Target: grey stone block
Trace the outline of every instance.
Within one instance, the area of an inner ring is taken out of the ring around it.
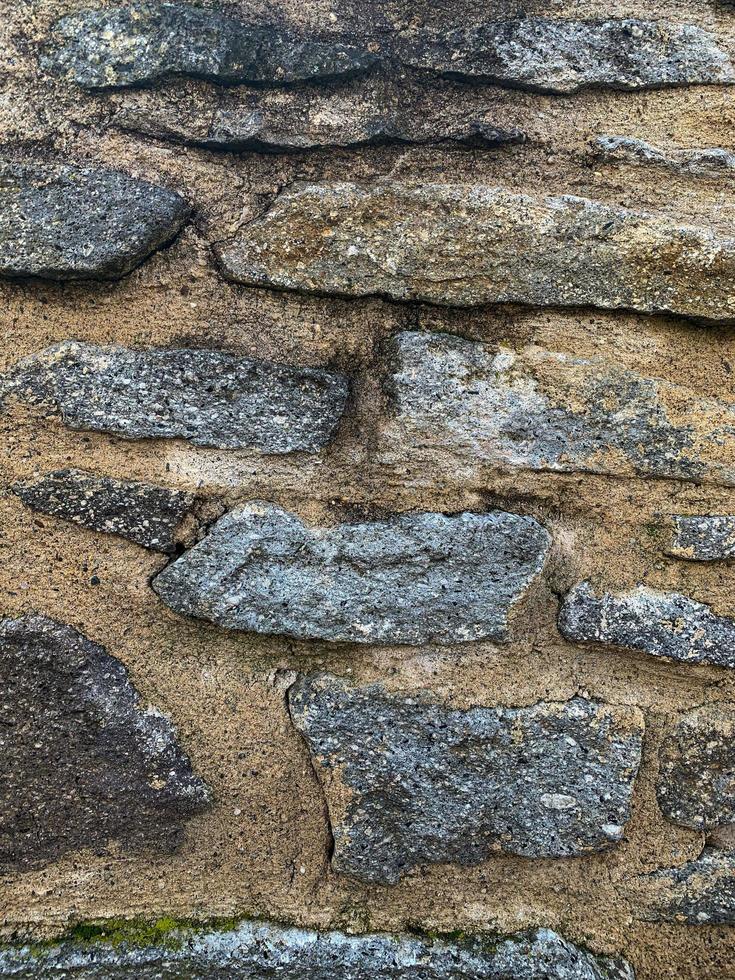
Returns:
[[[153,581],[153,588],[172,609],[184,615],[206,618],[226,628],[332,641],[405,644],[438,643],[450,644],[482,639],[506,641],[508,612],[543,568],[549,545],[549,534],[532,518],[501,512],[450,516],[434,513],[405,514],[383,521],[312,527],[274,504],[256,501],[239,506],[220,519],[201,542],[163,570]]]
[[[669,555],[694,561],[709,561],[729,559],[735,557],[735,516],[730,515],[712,516],[692,516],[674,515],[674,530],[672,542],[667,550]]]
[[[634,781],[640,761],[643,721],[637,709],[608,706],[578,697],[564,703],[540,703],[529,707],[452,710],[423,698],[389,695],[379,687],[353,688],[337,678],[321,675],[301,679],[288,691],[292,721],[305,738],[326,794],[334,840],[334,868],[369,882],[393,884],[417,865],[434,862],[474,865],[501,851],[532,857],[565,857],[605,850],[620,842],[628,819]]]
[[[662,168],[678,173],[695,176],[735,176],[735,154],[721,148],[689,149],[661,149],[639,139],[606,135],[597,138],[594,142],[597,157],[605,162],[622,162],[647,165]]]
[[[640,877],[637,883],[641,903],[638,907],[640,916],[646,920],[701,925],[735,924],[735,854],[714,848],[705,848],[701,856],[683,865],[655,871]]]

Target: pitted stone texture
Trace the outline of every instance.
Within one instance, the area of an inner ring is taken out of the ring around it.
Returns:
[[[254,449],[271,455],[299,451],[316,452],[330,441],[340,421],[349,391],[345,376],[320,369],[294,367],[201,349],[135,350],[117,347],[102,347],[70,341],[61,343],[20,362],[0,383],[0,394],[56,407],[69,428],[105,432],[131,439],[154,438],[181,438],[198,445],[229,449]]]
[[[646,920],[707,925],[726,924],[735,924],[735,853],[706,847],[701,856],[679,867],[665,868],[640,877],[638,881],[640,900],[638,915]]]
[[[172,850],[180,841],[186,819],[203,809],[210,799],[206,786],[192,771],[190,761],[179,746],[171,722],[153,707],[143,708],[122,663],[70,627],[40,616],[0,621],[0,758],[3,762],[0,783],[0,868],[7,872],[43,866],[67,852],[88,849],[102,853],[112,840],[128,847]]]
[[[508,612],[543,568],[550,536],[533,518],[501,512],[450,516],[434,513],[404,514],[385,521],[307,527],[298,516],[272,504],[256,501],[238,507],[221,518],[201,542],[168,566],[153,581],[153,588],[170,607],[181,614],[208,619],[225,628],[331,641],[399,644],[458,643],[482,639],[506,641]]]
[[[709,606],[677,593],[656,591],[642,586],[630,592],[619,595],[605,592],[598,598],[589,583],[583,582],[573,588],[563,601],[559,617],[559,629],[569,641],[582,643],[593,642],[619,647],[689,664],[710,664],[730,668],[735,667],[735,620],[714,614]]]
[[[721,236],[707,228],[680,224],[667,217],[633,211],[574,196],[534,197],[496,187],[450,184],[409,185],[386,179],[368,184],[343,182],[300,185],[280,193],[266,212],[242,228],[232,241],[217,247],[223,273],[234,281],[254,286],[349,296],[376,295],[463,307],[494,303],[521,303],[553,307],[586,306],[654,313],[669,312],[705,320],[731,322],[735,317],[735,238]]]
[[[196,500],[194,494],[171,490],[145,483],[101,477],[75,469],[66,469],[47,474],[39,480],[16,484],[12,489],[27,506],[46,514],[57,516],[94,530],[121,536],[145,547],[171,554],[176,548],[184,519],[195,508]]]
[[[316,86],[285,91],[258,91],[197,86],[196,90],[178,85],[174,88],[126,92],[114,117],[115,126],[172,141],[215,149],[291,152],[320,147],[341,147],[396,143],[419,144],[448,144],[469,148],[488,148],[525,141],[524,134],[517,128],[500,126],[489,112],[470,110],[457,112],[457,87],[447,86],[417,93],[383,79],[364,79],[332,92]]]
[[[730,515],[714,516],[687,516],[677,515],[673,517],[674,531],[672,543],[668,551],[669,555],[695,561],[709,561],[729,559],[735,557],[735,516]]]
[[[415,866],[435,861],[475,865],[499,850],[529,857],[565,857],[606,850],[620,841],[628,818],[634,781],[640,761],[643,721],[637,709],[612,707],[577,697],[565,703],[542,703],[526,708],[474,708],[463,712],[417,698],[389,695],[377,686],[354,688],[332,676],[303,677],[289,691],[290,717],[307,742],[326,794],[334,843],[333,867],[368,882],[394,884]]]
[[[667,734],[659,750],[659,773],[657,787],[658,803],[665,816],[673,823],[699,830],[712,830],[721,825],[735,822],[735,705],[719,703],[698,708],[681,718]]]
[[[0,160],[0,277],[11,278],[31,276],[54,280],[117,279],[127,274],[153,252],[174,238],[191,213],[190,206],[178,193],[113,170],[52,164],[22,163]]]
[[[637,19],[573,20],[528,17],[505,21],[493,21],[434,34],[422,32],[404,39],[400,56],[405,63],[451,75],[537,91],[567,93],[590,87],[606,87],[622,89],[642,89],[705,83],[734,83],[735,71],[729,57],[713,35],[693,25],[646,21]]]
[[[430,940],[415,936],[382,934],[348,935],[337,932],[319,932],[248,921],[228,932],[183,930],[168,937],[165,945],[142,948],[126,945],[115,946],[98,943],[79,945],[69,942],[38,951],[25,948],[0,950],[0,974],[24,980],[53,976],[59,980],[104,980],[121,977],[149,980],[185,977],[189,980],[343,980],[635,980],[633,969],[622,959],[596,956],[544,928],[512,936],[477,937],[456,941]]]
[[[379,454],[382,463],[403,467],[417,480],[422,466],[433,482],[439,473],[451,481],[479,480],[489,467],[668,478],[735,485],[735,404],[704,399],[688,389],[622,369],[604,361],[580,358],[531,346],[515,352],[445,334],[401,332],[390,341],[388,378],[389,414],[382,426]]]
[[[376,61],[366,47],[357,47],[335,40],[320,40],[298,36],[274,25],[260,26],[248,24],[215,11],[183,3],[161,3],[144,1],[118,7],[82,10],[62,18],[54,27],[51,52],[43,61],[43,67],[89,89],[132,86],[147,83],[168,75],[186,75],[228,84],[243,83],[283,84],[303,80],[349,75],[363,71]]]
[[[680,173],[696,176],[718,176],[727,175],[735,177],[735,153],[719,148],[693,149],[662,149],[651,145],[642,140],[617,136],[602,136],[595,140],[596,155],[605,162],[624,162],[656,166]]]

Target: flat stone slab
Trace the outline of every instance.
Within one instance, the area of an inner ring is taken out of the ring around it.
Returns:
[[[387,179],[365,184],[342,182],[298,185],[280,193],[264,214],[244,226],[231,241],[216,247],[224,276],[246,285],[346,296],[378,296],[464,307],[495,303],[522,303],[545,307],[591,306],[606,309],[629,309],[644,313],[673,313],[719,323],[735,320],[735,238],[722,236],[705,227],[681,224],[665,216],[634,211],[574,196],[540,197],[514,193],[501,187],[453,184],[405,184]]]
[[[337,40],[302,37],[274,25],[256,26],[211,10],[183,3],[133,2],[124,6],[82,10],[59,19],[52,31],[51,49],[42,62],[43,68],[88,89],[122,87],[147,83],[168,75],[186,75],[227,84],[246,83],[275,84],[348,75],[363,71],[376,61],[365,45],[358,47]]]
[[[637,894],[643,901],[638,915],[646,920],[701,925],[735,924],[735,853],[707,847],[700,857],[681,866],[663,869],[641,876],[638,880]]]
[[[659,771],[657,785],[657,797],[660,809],[671,822],[702,831],[712,830],[724,824],[735,823],[735,705],[718,703],[695,709],[682,717],[665,736],[659,751]]]
[[[204,539],[161,572],[151,583],[164,602],[180,614],[207,619],[225,628],[310,639],[362,643],[415,644],[430,643],[451,644],[483,639],[507,641],[507,613],[543,568],[550,542],[548,532],[532,518],[501,512],[447,516],[435,513],[404,514],[388,520],[314,527],[304,524],[298,516],[270,503],[257,501],[241,505],[220,518]]]
[[[197,502],[195,495],[140,482],[101,477],[76,469],[67,469],[46,474],[38,480],[16,484],[12,489],[26,505],[37,511],[62,518],[91,529],[124,537],[144,547],[171,554],[182,539],[182,526],[186,518],[193,510]]]
[[[620,594],[605,592],[596,596],[589,582],[582,582],[571,590],[563,601],[559,617],[559,630],[569,641],[581,643],[601,643],[689,664],[708,664],[730,668],[735,667],[735,619],[714,614],[709,606],[677,593],[658,591],[644,587]]]
[[[688,149],[664,149],[656,147],[642,140],[610,135],[606,135],[597,138],[594,142],[597,157],[604,162],[620,162],[658,167],[679,173],[695,176],[735,176],[735,154],[722,148]]]
[[[512,936],[475,937],[462,940],[427,939],[412,935],[367,934],[357,935],[292,928],[261,922],[244,922],[230,931],[177,930],[168,935],[164,944],[141,947],[127,944],[62,942],[56,946],[0,949],[0,975],[23,978],[72,977],[82,980],[106,980],[110,977],[128,977],[143,980],[159,980],[163,976],[185,977],[189,980],[276,980],[348,980],[461,980],[617,980],[635,980],[633,969],[624,959],[597,956],[545,928]]]
[[[0,783],[0,870],[7,872],[42,867],[70,851],[87,850],[102,853],[113,840],[125,847],[170,851],[180,843],[186,819],[205,808],[210,800],[206,785],[192,771],[191,763],[179,745],[172,723],[154,707],[143,707],[122,663],[72,628],[41,616],[0,620],[0,755],[3,761],[3,777]]]
[[[51,347],[18,363],[0,382],[0,396],[14,396],[33,403],[49,405],[59,412],[68,428],[110,433],[128,439],[157,438],[182,438],[197,445],[228,449],[254,449],[265,453],[316,452],[331,442],[345,407],[349,384],[343,375],[320,369],[294,367],[202,349],[170,349],[136,350],[112,346],[104,347],[69,341]]]
[[[334,842],[333,866],[339,871],[372,883],[393,884],[418,865],[435,862],[474,865],[501,851],[529,857],[561,858],[606,850],[620,842],[629,816],[633,785],[640,761],[644,719],[637,709],[608,706],[579,697],[564,703],[541,703],[525,708],[479,708],[452,710],[421,698],[391,695],[376,685],[357,689],[328,674],[302,678],[289,690],[289,709],[294,724],[306,740],[326,796]]]
[[[711,516],[693,516],[675,515],[673,519],[674,529],[672,541],[666,552],[675,557],[696,561],[708,561],[723,560],[735,557],[735,515]]]
[[[117,279],[127,274],[151,254],[174,238],[191,213],[190,205],[176,192],[116,171],[100,168],[0,161],[0,278],[35,277],[54,280]]]
[[[388,400],[388,413],[380,428],[379,459],[386,465],[399,466],[415,479],[422,470],[435,482],[438,473],[452,482],[482,481],[488,468],[520,468],[548,472],[586,472],[628,477],[643,476],[735,485],[735,405],[703,398],[692,390],[622,369],[606,361],[581,358],[533,347],[512,351],[446,334],[405,331],[394,336],[388,346],[388,371],[384,384]]]
[[[399,53],[404,63],[458,77],[542,92],[568,93],[587,88],[644,89],[677,85],[734,83],[735,71],[729,57],[713,35],[695,26],[637,19],[573,20],[528,17],[434,32],[416,31],[405,37]]]

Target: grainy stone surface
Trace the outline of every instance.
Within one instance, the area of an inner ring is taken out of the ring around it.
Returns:
[[[334,677],[320,675],[300,679],[289,691],[290,714],[307,743],[326,793],[334,842],[334,868],[369,882],[394,884],[415,866],[436,861],[475,865],[499,850],[531,857],[565,857],[608,849],[621,840],[630,812],[630,803],[641,750],[643,719],[637,709],[617,708],[579,698],[563,703],[542,703],[526,708],[475,708],[463,712],[419,699],[387,695],[380,687],[354,688]]]
[[[584,20],[550,19],[532,16],[506,21],[488,21],[479,26],[469,26],[435,34],[418,31],[414,38],[409,38],[401,53],[403,62],[452,75],[544,92],[568,93],[589,87],[640,89],[699,83],[734,83],[735,71],[728,55],[712,34],[693,25],[646,21],[638,19]]]
[[[245,922],[229,932],[182,930],[169,935],[165,944],[145,948],[66,942],[38,952],[20,948],[0,951],[0,973],[23,980],[48,976],[97,980],[110,977],[132,977],[147,980],[181,977],[193,980],[237,978],[299,980],[408,980],[592,980],[634,980],[634,970],[622,959],[593,955],[546,928],[512,936],[479,937],[456,940],[429,940],[418,936],[378,934],[348,935],[338,932],[318,932],[257,922]]]
[[[183,197],[173,191],[110,169],[54,164],[28,163],[0,160],[0,278],[35,277],[55,280],[116,279],[125,275],[152,253],[173,238],[190,215],[191,209]]]
[[[113,840],[127,847],[172,850],[180,841],[186,819],[206,806],[210,797],[204,783],[195,775],[169,720],[153,707],[143,707],[122,663],[70,627],[40,616],[0,620],[0,758],[3,762],[0,783],[0,868],[5,872],[39,867],[70,851],[86,849],[103,853]]]
[[[201,542],[167,567],[153,581],[153,587],[167,604],[181,614],[208,619],[223,627],[304,638],[363,643],[458,643],[480,639],[507,640],[507,614],[543,567],[550,541],[547,531],[535,519],[502,512],[449,516],[433,513],[405,514],[383,521],[314,527],[276,505],[257,501],[240,506],[221,518]]]
[[[44,69],[60,74],[84,88],[121,87],[151,82],[165,75],[186,75],[231,84],[243,82],[281,84],[300,80],[347,75],[366,70],[376,59],[364,46],[355,46],[335,40],[300,37],[276,26],[255,26],[213,10],[182,3],[158,3],[145,1],[118,7],[83,10],[63,18],[54,26],[52,49],[43,62]]]
[[[655,921],[685,923],[697,925],[735,924],[735,853],[706,847],[701,856],[680,866],[661,869],[641,877],[638,883],[641,902],[638,907],[641,918]]]
[[[101,347],[68,340],[18,363],[0,383],[0,393],[55,407],[69,428],[113,433],[128,439],[157,438],[181,438],[198,445],[234,449],[255,449],[265,453],[316,452],[331,440],[344,410],[349,387],[345,376],[320,369],[299,368],[202,349],[133,350],[119,347]]]
[[[68,469],[50,473],[37,480],[14,485],[14,491],[26,505],[37,511],[66,519],[91,529],[121,536],[145,547],[168,553],[175,552],[185,518],[193,509],[197,500],[193,494],[168,489],[144,483],[103,477],[75,469]]]
[[[573,588],[563,600],[559,617],[559,627],[563,635],[572,642],[593,642],[619,647],[690,664],[710,664],[730,668],[735,667],[735,620],[714,614],[709,606],[677,593],[656,591],[642,586],[628,593],[616,594],[604,592],[598,597],[589,583],[583,582]]]
[[[455,480],[467,479],[490,466],[561,472],[585,472],[627,476],[642,475],[735,485],[735,405],[702,398],[699,394],[654,378],[647,378],[608,362],[530,347],[516,352],[449,335],[406,331],[391,338],[388,351],[389,370],[385,386],[391,403],[381,436],[380,457],[386,463],[399,464],[413,471],[422,460],[435,478],[438,471]]]
[[[594,143],[597,157],[605,162],[622,162],[649,165],[691,175],[712,177],[725,176],[735,177],[735,153],[721,148],[691,149],[664,149],[653,146],[643,140],[618,136],[606,136],[597,137]]]
[[[735,516],[730,515],[696,516],[675,515],[673,518],[674,530],[671,544],[667,550],[670,555],[695,561],[711,561],[728,559],[735,556]]]
[[[729,322],[735,318],[735,240],[702,227],[679,223],[668,217],[626,209],[575,196],[535,197],[498,187],[427,182],[416,186],[387,179],[369,183],[340,182],[298,185],[279,194],[264,215],[245,225],[232,241],[217,248],[223,272],[230,279],[247,285],[351,296],[383,295],[397,300],[421,300],[441,305],[474,306],[491,303],[520,303],[554,307],[587,305],[609,309],[629,308],[644,313],[670,312],[705,320]]]
[[[721,825],[735,822],[735,706],[731,704],[715,704],[700,707],[682,717],[665,736],[659,751],[659,770],[657,786],[658,803],[665,816],[674,823],[699,830],[711,830]]]

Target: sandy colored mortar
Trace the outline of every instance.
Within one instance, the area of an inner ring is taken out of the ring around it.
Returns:
[[[384,339],[399,328],[444,330],[506,346],[533,345],[600,358],[734,402],[735,328],[702,328],[673,318],[506,307],[465,312],[371,300],[349,301],[237,288],[221,280],[209,256],[208,246],[260,211],[278,188],[295,180],[398,176],[414,181],[447,179],[577,195],[654,210],[731,233],[735,216],[734,181],[687,178],[631,165],[598,165],[589,154],[590,139],[604,133],[634,136],[658,145],[733,148],[734,89],[719,88],[547,97],[483,87],[466,90],[468,99],[497,110],[497,122],[526,129],[530,144],[493,151],[395,147],[268,156],[206,152],[104,129],[105,100],[54,88],[36,77],[35,48],[53,18],[88,4],[55,0],[0,0],[0,139],[13,154],[107,163],[179,190],[196,205],[197,217],[175,243],[117,284],[55,285],[33,283],[0,284],[1,368],[62,338],[138,346],[203,346],[298,364],[340,367],[356,378],[354,398],[333,445],[322,456],[269,458],[198,448],[182,442],[134,442],[70,430],[27,406],[13,405],[0,418],[0,484],[67,466],[224,496],[229,504],[263,496],[308,518],[337,520],[346,513],[504,508],[537,517],[554,532],[554,552],[546,575],[513,614],[510,645],[367,649],[233,634],[174,616],[148,586],[166,559],[125,542],[34,513],[8,493],[0,497],[0,586],[4,616],[38,610],[80,630],[126,664],[142,697],[171,715],[195,768],[214,790],[215,807],[189,823],[185,846],[171,858],[148,853],[72,854],[41,871],[3,877],[0,886],[3,934],[48,933],[81,920],[128,917],[256,916],[345,929],[514,930],[543,924],[598,951],[627,956],[641,980],[720,980],[735,975],[735,928],[656,925],[639,921],[629,879],[637,873],[694,859],[702,847],[702,835],[667,824],[657,808],[654,791],[657,743],[667,718],[708,701],[735,699],[735,676],[722,669],[669,664],[636,654],[580,648],[562,641],[555,627],[558,595],[581,577],[617,590],[640,584],[684,593],[735,616],[731,564],[695,565],[664,556],[667,513],[735,513],[735,492],[673,481],[493,472],[483,488],[417,487],[371,465]],[[366,886],[330,872],[324,802],[304,745],[290,723],[283,698],[296,670],[323,669],[404,692],[425,688],[453,705],[521,705],[580,694],[643,708],[647,724],[645,758],[624,843],[606,855],[556,861],[495,857],[474,868],[433,866],[392,887]],[[713,30],[735,51],[735,10],[708,0],[626,4],[591,2],[524,4],[525,11],[577,16],[675,17]],[[319,29],[349,28],[367,15],[380,31],[410,20],[404,3],[273,2],[248,4],[247,13]],[[415,4],[416,17],[433,24],[481,19],[488,4],[455,1],[449,5]],[[519,8],[509,1],[496,4],[499,15]]]

